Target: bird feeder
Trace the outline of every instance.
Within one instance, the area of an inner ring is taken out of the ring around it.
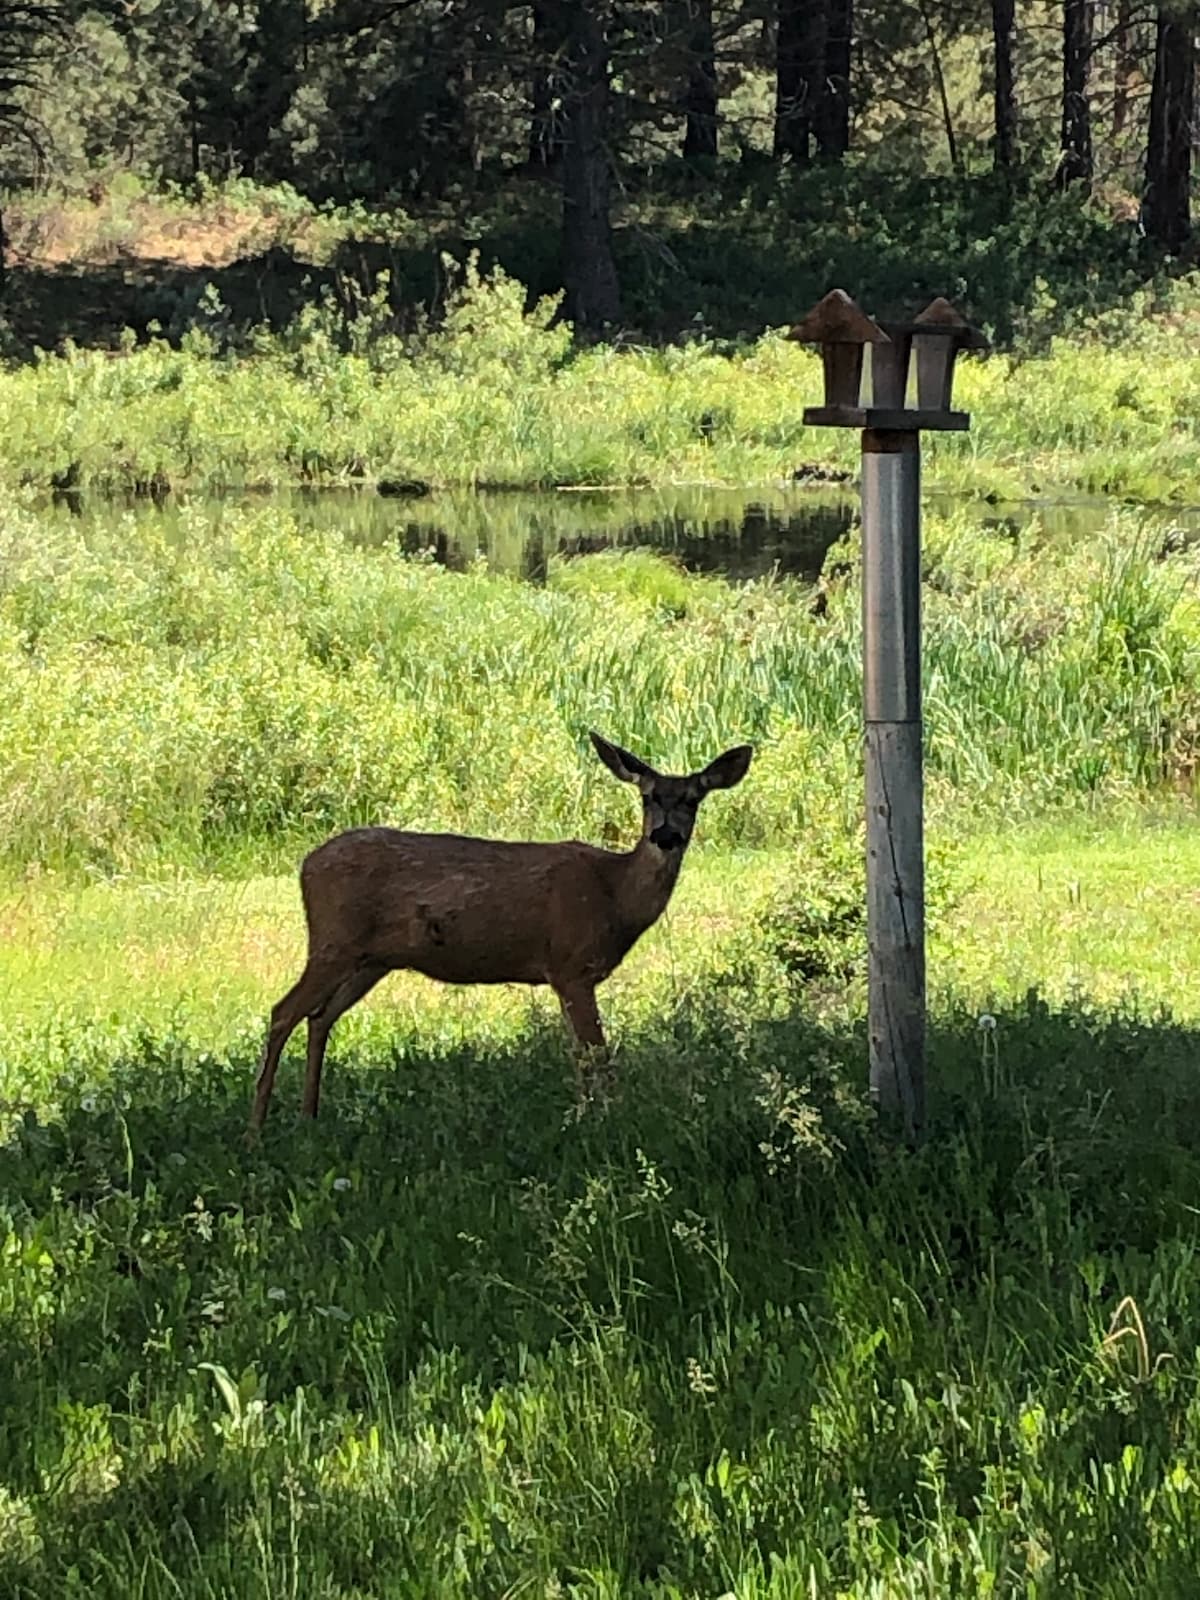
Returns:
[[[951,407],[955,360],[961,349],[986,349],[986,340],[944,299],[936,299],[911,322],[876,322],[841,290],[833,290],[789,334],[792,339],[821,347],[824,373],[824,404],[803,411],[805,425],[859,428],[862,432],[863,689],[867,852],[868,1011],[871,1097],[883,1115],[902,1120],[909,1142],[920,1142],[925,1124],[925,1027],[924,843],[920,619],[920,432],[967,430],[970,416]],[[865,353],[870,350],[870,399],[864,399]],[[915,387],[915,406],[906,402]]]
[[[788,337],[797,341],[819,345],[823,359],[825,405],[810,412],[814,425],[841,426],[860,426],[860,399],[864,367],[864,352],[868,346],[888,343],[888,335],[841,290],[835,288],[792,330]],[[810,421],[810,413],[806,409],[805,422]]]
[[[951,410],[952,389],[956,357],[960,350],[983,350],[988,344],[983,334],[970,326],[947,300],[938,296],[910,325],[909,332],[916,360],[917,409],[957,419],[954,425],[965,430],[969,425],[969,415]],[[919,426],[937,426],[931,423]]]

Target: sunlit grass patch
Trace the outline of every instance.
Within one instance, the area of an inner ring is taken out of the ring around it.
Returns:
[[[1173,819],[1135,816],[1122,824],[1081,822],[977,840],[967,849],[963,877],[975,880],[937,942],[930,968],[943,992],[977,996],[980,1005],[1012,1003],[1034,985],[1059,1004],[1083,995],[1101,1005],[1132,1001],[1151,1011],[1160,1005],[1187,1019],[1200,1015],[1200,840],[1192,814]]]

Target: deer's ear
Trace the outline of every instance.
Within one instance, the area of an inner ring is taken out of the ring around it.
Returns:
[[[605,739],[593,731],[590,736],[597,754],[606,767],[621,781],[633,783],[642,788],[652,783],[657,775],[654,769],[629,752]]]
[[[753,746],[743,745],[726,751],[707,766],[697,777],[703,792],[734,787],[743,779],[749,767],[753,754]]]

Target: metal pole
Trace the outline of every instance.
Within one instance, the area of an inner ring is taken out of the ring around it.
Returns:
[[[925,973],[920,610],[920,433],[866,428],[862,435],[864,689],[870,1068],[871,1098],[883,1114],[902,1119],[907,1139],[917,1143],[924,1133]]]

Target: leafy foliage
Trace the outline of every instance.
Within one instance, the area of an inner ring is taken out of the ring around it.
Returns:
[[[8,147],[7,158],[11,163],[13,142],[30,147],[37,154],[42,153],[43,123],[36,110],[37,96],[44,88],[43,68],[52,49],[62,42],[67,29],[67,12],[56,0],[5,0],[0,7],[0,140]]]
[[[1096,180],[1050,194],[1048,181],[1059,162],[1060,42],[1042,13],[1020,18],[1018,61],[1022,169],[993,175],[989,19],[957,0],[856,9],[852,150],[813,169],[776,137],[777,5],[667,1],[647,6],[604,0],[596,9],[609,62],[612,106],[603,146],[616,169],[616,249],[627,325],[669,339],[699,325],[731,336],[790,321],[835,281],[847,284],[878,311],[949,292],[1009,341],[1110,306],[1179,264],[1146,247],[1138,219],[1146,140],[1136,92],[1152,75],[1155,42],[1148,17],[1125,10],[1089,56],[1093,85],[1113,79],[1120,109],[1106,128],[1095,115]],[[489,0],[327,0],[310,16],[293,0],[257,0],[234,9],[210,0],[183,5],[84,9],[72,14],[70,48],[56,64],[58,92],[44,107],[59,182],[68,194],[100,196],[132,178],[203,203],[213,183],[291,192],[321,217],[345,208],[333,231],[345,244],[325,281],[369,294],[380,268],[389,271],[394,310],[440,312],[438,256],[480,250],[485,269],[498,261],[537,298],[563,288],[560,234],[579,208],[553,191],[573,94],[559,22],[572,7],[498,5]],[[305,296],[304,265],[269,258],[248,263],[240,279],[256,311],[282,291],[292,316]],[[719,131],[719,154],[685,155],[697,67],[718,101],[702,116]],[[58,335],[81,333],[62,274],[52,272],[45,296],[65,298]],[[148,274],[161,288],[162,258],[146,238]],[[114,275],[126,297],[141,275]],[[109,283],[89,298],[110,299]]]

